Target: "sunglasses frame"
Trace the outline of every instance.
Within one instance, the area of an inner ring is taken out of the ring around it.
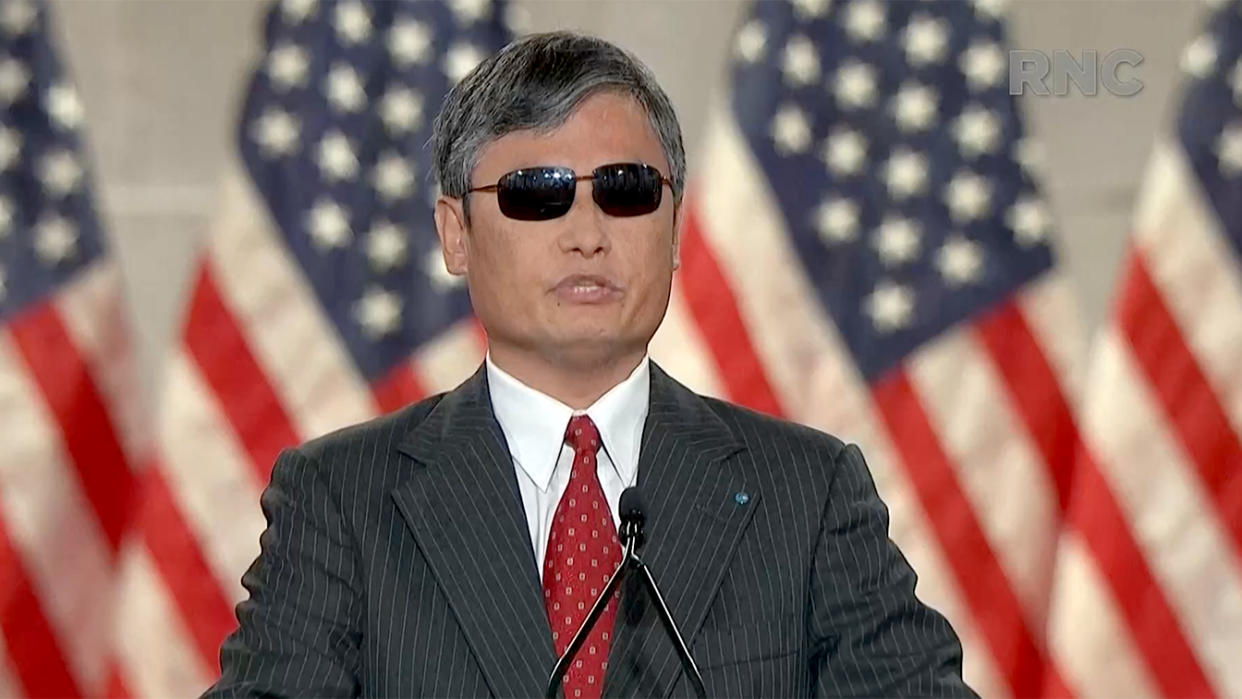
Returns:
[[[577,183],[583,181],[593,181],[608,174],[605,170],[621,166],[638,166],[654,173],[659,179],[659,193],[656,198],[655,207],[648,211],[633,216],[650,214],[662,204],[662,190],[664,185],[673,186],[672,181],[652,165],[640,162],[615,162],[595,167],[590,174],[578,175],[572,168],[561,166],[541,165],[521,168],[502,174],[495,184],[485,185],[468,189],[467,194],[478,192],[493,192],[500,196],[504,181],[508,178],[526,171],[559,171],[567,174],[561,181],[573,181],[574,187],[570,191],[570,198],[566,210],[554,216],[543,218],[532,218],[526,219],[504,215],[515,220],[540,221],[553,220],[566,214],[576,198]],[[595,188],[593,187],[592,198],[601,209],[610,215],[617,216],[603,207],[596,197]]]

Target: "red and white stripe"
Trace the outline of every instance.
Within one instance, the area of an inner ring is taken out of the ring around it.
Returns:
[[[155,553],[140,543],[126,554],[121,580],[123,593],[119,602],[113,649],[119,682],[130,696],[153,697],[185,697],[200,693],[218,676],[218,663],[204,663],[193,629],[187,626],[187,615],[173,597],[174,592],[154,559]],[[195,614],[211,614],[211,609],[189,610]],[[219,634],[227,633],[232,624],[225,624]]]
[[[235,326],[244,338],[253,362],[264,377],[295,435],[316,435],[372,417],[376,410],[369,388],[354,369],[348,352],[314,297],[314,293],[274,229],[265,205],[247,181],[237,176],[229,178],[224,189],[225,204],[209,235],[208,270],[203,277],[212,279],[221,307],[210,312],[229,316],[225,321]],[[212,348],[194,346],[192,336],[186,338],[191,353],[200,357]]]
[[[105,259],[86,268],[52,298],[22,311],[0,328],[0,433],[6,435],[0,445],[0,640],[0,687],[9,686],[15,694],[68,696],[102,692],[106,687],[117,557],[129,521],[135,458],[142,447],[139,431],[142,407],[132,369],[122,313],[119,277],[111,260]]]
[[[17,679],[17,673],[11,665],[9,661],[9,655],[6,648],[4,639],[0,637],[0,696],[13,697],[21,696],[22,688]]]
[[[1098,519],[1100,510],[1120,513],[1118,541],[1131,541],[1134,551],[1124,559],[1098,551],[1091,561],[1082,548],[1062,546],[1052,630],[1066,639],[1065,664],[1079,686],[1095,695],[1121,695],[1145,688],[1144,694],[1230,696],[1242,693],[1242,493],[1242,360],[1242,269],[1180,148],[1164,140],[1156,144],[1136,218],[1133,245],[1121,274],[1113,317],[1094,346],[1082,415],[1088,476],[1078,476],[1074,519]],[[1084,621],[1074,613],[1083,603],[1081,591],[1072,579],[1093,567],[1123,579],[1140,578],[1143,584],[1096,601],[1102,622],[1127,630],[1136,642],[1126,645],[1126,635],[1077,634]]]
[[[1059,543],[1056,579],[1051,598],[1048,642],[1052,656],[1065,674],[1067,682],[1083,697],[1146,697],[1158,695],[1159,684],[1145,661],[1123,612],[1109,591],[1108,574],[1095,558],[1080,533],[1072,530],[1064,535]]]

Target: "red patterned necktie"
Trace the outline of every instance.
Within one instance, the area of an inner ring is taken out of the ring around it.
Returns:
[[[563,653],[609,578],[620,563],[622,557],[616,528],[596,472],[596,455],[601,443],[598,429],[587,415],[570,419],[565,439],[575,453],[568,485],[557,506],[545,554],[543,577],[545,606],[553,633],[554,646],[559,657]],[[599,698],[614,628],[618,595],[614,595],[570,664],[564,679],[564,691],[566,699]]]

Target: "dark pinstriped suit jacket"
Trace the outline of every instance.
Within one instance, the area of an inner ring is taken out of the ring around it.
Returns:
[[[555,659],[540,583],[509,452],[491,407],[484,370],[453,391],[282,453],[261,501],[269,524],[261,539],[263,551],[242,579],[251,597],[237,607],[240,626],[221,646],[222,677],[206,696],[267,695],[332,696],[336,695],[540,697]],[[711,696],[887,696],[972,695],[961,679],[961,644],[943,617],[914,598],[915,574],[887,536],[887,515],[858,449],[822,433],[695,394],[652,365],[649,415],[643,431],[638,476],[648,511],[648,540],[642,551],[690,645]],[[624,589],[604,689],[605,696],[689,696],[692,691],[653,610],[637,586]]]

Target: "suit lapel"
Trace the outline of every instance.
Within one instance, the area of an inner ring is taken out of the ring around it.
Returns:
[[[647,542],[640,552],[657,581],[688,645],[692,642],[723,579],[729,559],[759,503],[759,494],[749,487],[727,466],[726,459],[744,447],[704,400],[676,382],[653,363],[649,414],[644,429],[637,477],[647,510]],[[631,577],[624,588],[604,688],[604,695],[666,696],[682,672],[679,660],[637,578]]]
[[[548,674],[556,660],[543,604],[542,590],[511,458],[491,408],[484,369],[480,369],[471,379],[446,396],[398,448],[421,464],[391,493],[450,604],[494,696],[541,696]]]

